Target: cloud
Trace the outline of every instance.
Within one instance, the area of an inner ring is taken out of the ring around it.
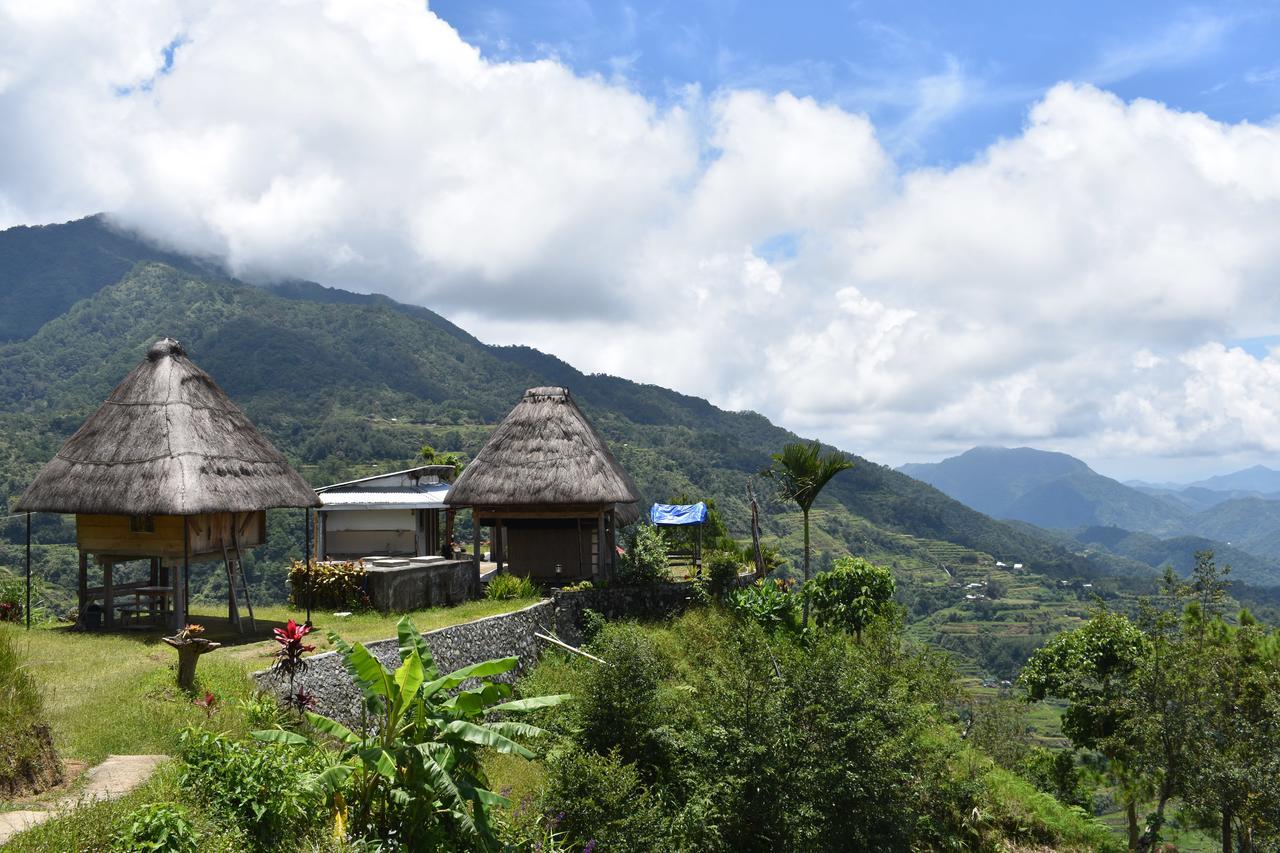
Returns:
[[[0,2],[0,223],[56,221],[111,209],[121,222],[179,247],[222,255],[245,277],[299,276],[428,305],[492,341],[528,343],[584,368],[664,384],[730,407],[756,409],[801,432],[892,462],[955,450],[976,443],[1031,443],[1108,458],[1274,452],[1280,406],[1280,356],[1221,343],[1276,335],[1280,304],[1280,128],[1218,122],[1146,100],[1127,102],[1085,84],[1059,84],[1035,103],[1021,132],[948,169],[903,167],[868,117],[808,98],[738,87],[707,93],[692,88],[660,105],[615,78],[576,74],[558,60],[491,61],[418,2],[158,2],[146,13]],[[933,109],[944,111],[965,93],[958,65],[937,79]]]
[[[1128,39],[1105,50],[1085,75],[1085,79],[1100,85],[1114,83],[1151,70],[1185,64],[1220,49],[1230,31],[1243,21],[1235,17],[1196,12],[1179,17],[1160,30],[1135,39]]]

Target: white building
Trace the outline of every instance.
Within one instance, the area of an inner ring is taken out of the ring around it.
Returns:
[[[432,465],[368,477],[315,489],[322,505],[318,511],[316,551],[319,559],[355,559],[372,555],[399,556],[441,555],[443,549],[444,499],[454,474],[453,466]]]

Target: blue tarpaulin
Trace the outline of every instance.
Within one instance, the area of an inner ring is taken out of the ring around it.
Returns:
[[[692,525],[705,523],[707,516],[707,508],[705,502],[699,502],[691,505],[683,505],[653,504],[650,510],[650,521],[656,525]]]

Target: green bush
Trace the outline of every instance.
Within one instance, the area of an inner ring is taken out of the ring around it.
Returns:
[[[513,600],[537,597],[540,593],[536,585],[527,577],[518,576],[510,573],[503,573],[493,576],[487,583],[485,593],[486,598],[490,600]]]
[[[23,606],[25,598],[24,582],[16,578],[7,576],[0,576],[0,622],[11,622],[15,623],[23,621]]]
[[[607,665],[594,665],[587,670],[580,695],[573,707],[583,746],[601,754],[616,751],[624,762],[637,762],[651,771],[651,777],[661,772],[665,766],[664,748],[657,731],[664,723],[665,717],[659,695],[660,682],[670,673],[670,663],[643,629],[630,623],[606,623],[589,646],[592,653],[606,661]]]
[[[709,553],[704,562],[706,567],[710,590],[713,595],[723,596],[736,586],[738,576],[743,564],[739,554],[730,551],[718,550]]]
[[[608,622],[607,618],[602,614],[590,608],[584,608],[581,615],[582,623],[582,635],[584,643],[591,643],[601,632]]]
[[[180,807],[169,803],[150,803],[135,810],[125,817],[123,826],[112,839],[110,850],[114,853],[195,853],[199,848],[196,833]]]
[[[781,628],[796,630],[800,628],[798,596],[790,592],[787,581],[771,578],[757,581],[751,585],[732,591],[727,600],[730,611],[742,618],[750,619],[769,631]]]
[[[603,755],[576,748],[571,748],[553,756],[548,763],[546,802],[565,815],[560,826],[581,845],[593,840],[601,851],[615,850],[642,853],[671,849],[664,843],[662,814],[657,799],[644,782],[634,765],[623,761],[616,751]]]
[[[61,768],[53,748],[49,727],[44,723],[42,701],[34,679],[22,664],[13,645],[9,629],[0,629],[0,757],[0,797],[7,798],[12,795],[39,790],[61,779]]]
[[[294,560],[289,571],[289,602],[296,607],[307,605],[308,583],[313,585],[313,606],[324,609],[356,611],[366,609],[371,606],[365,586],[367,571],[361,562],[336,561],[310,562],[310,569],[305,562]]]
[[[315,827],[321,814],[327,816],[322,793],[315,783],[315,776],[323,766],[319,754],[293,750],[281,745],[239,741],[206,730],[189,728],[182,733],[180,751],[183,767],[180,784],[192,796],[207,804],[211,811],[245,831],[259,850],[274,850]]]
[[[803,594],[809,598],[816,621],[820,625],[854,633],[860,642],[864,629],[892,606],[895,584],[889,569],[876,566],[861,558],[845,556],[836,560],[831,570],[820,574],[805,586]]]
[[[631,530],[624,553],[619,561],[619,582],[629,585],[639,585],[669,582],[672,578],[667,559],[667,545],[662,531],[650,524],[638,524]]]

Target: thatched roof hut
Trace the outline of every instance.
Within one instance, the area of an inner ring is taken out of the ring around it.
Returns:
[[[567,388],[541,387],[527,390],[521,400],[495,430],[478,455],[465,468],[445,498],[447,505],[535,506],[558,505],[634,505],[641,497],[638,489],[574,401]]]
[[[165,338],[152,345],[145,358],[119,385],[39,473],[15,505],[18,512],[75,513],[79,556],[79,612],[86,618],[99,598],[104,623],[111,628],[117,609],[122,618],[167,617],[175,628],[184,624],[189,588],[187,575],[191,558],[222,559],[227,569],[229,618],[239,624],[237,585],[242,586],[252,623],[248,584],[241,569],[241,551],[266,542],[266,509],[287,507],[308,508],[321,505],[318,496],[208,374],[196,366],[176,340]],[[115,584],[112,566],[142,558],[151,559],[149,581]],[[88,567],[91,555],[102,568],[102,587],[89,586]],[[116,606],[130,592],[134,602]]]
[[[150,515],[189,515],[218,512],[248,512],[280,507],[318,507],[317,495],[206,372],[194,365],[179,342],[168,337],[153,344],[144,360],[117,386],[104,403],[61,448],[20,497],[14,510],[88,514]]]
[[[447,506],[471,506],[479,519],[494,526],[499,565],[509,555],[513,569],[520,568],[522,547],[527,551],[531,575],[553,573],[564,578],[592,569],[599,575],[611,561],[615,525],[631,523],[639,518],[639,490],[564,387],[541,387],[530,389],[496,429],[477,456],[465,468],[444,499]],[[502,542],[502,528],[511,528],[510,543]],[[552,529],[573,531],[569,534],[550,535]],[[582,521],[591,523],[583,539]],[[577,541],[576,551],[566,550]]]

